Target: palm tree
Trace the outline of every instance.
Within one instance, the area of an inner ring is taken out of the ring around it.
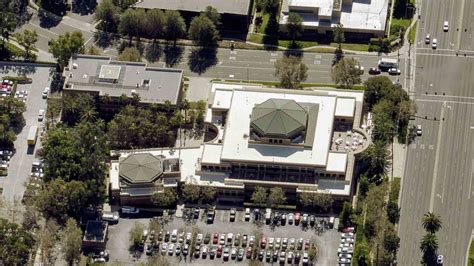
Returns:
[[[422,224],[425,230],[430,233],[435,233],[440,229],[442,228],[442,224],[441,221],[440,216],[432,212],[428,212],[423,216],[422,220]]]
[[[428,234],[424,235],[421,241],[420,248],[423,253],[423,262],[427,265],[433,265],[432,263],[434,262],[438,247],[439,247],[438,240],[437,236],[433,233],[426,233]]]
[[[367,176],[370,182],[372,183],[380,181],[387,173],[387,170],[390,165],[390,156],[389,151],[386,147],[385,142],[380,141],[376,141],[367,148],[362,154],[362,159],[364,164],[367,169]]]

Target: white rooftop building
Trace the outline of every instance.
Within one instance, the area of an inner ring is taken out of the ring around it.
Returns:
[[[279,24],[281,29],[284,30],[286,25],[289,13],[292,12],[299,14],[303,19],[303,23],[305,30],[313,30],[323,34],[327,32],[331,32],[333,27],[338,24],[342,24],[346,33],[353,33],[361,36],[378,37],[383,37],[385,29],[388,11],[389,0],[283,0]]]
[[[181,182],[192,183],[202,186],[212,186],[218,188],[218,197],[241,199],[252,192],[255,186],[281,186],[290,196],[305,191],[319,193],[329,193],[335,197],[344,198],[351,197],[354,155],[361,152],[367,145],[367,136],[363,130],[359,129],[363,97],[363,91],[352,91],[325,89],[311,91],[274,89],[228,84],[214,84],[206,117],[206,142],[198,147],[178,149],[160,149],[137,151],[132,153],[149,153],[164,160],[179,159]],[[121,174],[117,171],[119,162],[112,162],[111,181],[112,190],[118,189]],[[122,159],[131,155],[131,150],[117,153]]]

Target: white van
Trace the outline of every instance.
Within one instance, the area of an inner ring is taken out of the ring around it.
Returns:
[[[115,213],[108,212],[104,212],[102,216],[102,220],[105,221],[106,221],[110,223],[118,223],[119,219],[119,215]]]

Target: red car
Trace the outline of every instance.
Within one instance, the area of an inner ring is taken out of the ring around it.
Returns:
[[[267,241],[266,237],[264,237],[262,236],[260,244],[260,247],[263,249],[265,249],[267,242]]]
[[[304,241],[304,250],[309,250],[310,246],[310,240],[308,239]]]
[[[294,217],[295,221],[295,225],[298,225],[300,221],[300,218],[301,214],[299,213],[295,213]]]
[[[355,229],[354,227],[346,227],[348,228],[344,228],[343,231],[345,233],[354,233]]]
[[[216,256],[219,258],[222,256],[223,248],[220,244],[217,248]]]
[[[249,246],[246,250],[246,258],[249,259],[251,258],[252,254],[252,248],[250,247]]]
[[[218,233],[214,233],[213,236],[213,244],[218,244],[219,240],[219,234]]]

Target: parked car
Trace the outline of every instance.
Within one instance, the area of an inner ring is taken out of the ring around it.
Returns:
[[[307,252],[304,252],[303,255],[302,259],[303,265],[308,265],[309,261],[309,257]]]
[[[282,241],[282,247],[281,245],[282,250],[286,250],[288,246],[288,238],[283,238]]]
[[[220,234],[219,243],[221,245],[225,245],[225,238],[226,240],[225,234]]]
[[[202,233],[198,233],[200,234],[197,234],[196,241],[196,245],[201,245],[203,241],[203,237],[204,237]]]
[[[45,87],[43,90],[42,94],[42,98],[45,99],[47,98],[49,93],[50,89],[49,87]]]
[[[285,262],[286,257],[286,253],[285,251],[281,251],[280,254],[279,262],[284,264]]]
[[[214,221],[215,214],[215,210],[213,208],[212,210],[208,210],[207,215],[207,220],[206,220],[208,224],[212,224]]]
[[[177,244],[175,250],[175,255],[178,256],[181,254],[181,245],[179,244]]]
[[[202,249],[202,258],[205,259],[207,258],[208,252],[208,247],[206,246],[205,245]]]
[[[182,252],[183,256],[187,256],[189,252],[189,244],[185,244],[183,247],[183,248]]]
[[[175,246],[172,242],[170,245],[169,243],[168,250],[168,255],[172,256],[174,253],[174,248]]]
[[[219,234],[217,233],[213,233],[213,238],[212,243],[215,245],[219,243]]]
[[[288,251],[287,262],[287,263],[291,265],[292,263],[293,265],[293,257],[294,255],[292,251],[290,251],[289,253]]]
[[[369,74],[372,75],[378,75],[382,72],[381,71],[379,68],[375,68],[373,67],[369,69]]]
[[[209,253],[209,257],[212,261],[214,259],[216,255],[216,250],[217,252],[216,248],[211,248],[213,249],[210,249]]]
[[[294,218],[295,222],[295,226],[296,224],[298,226],[300,222],[300,218],[301,214],[299,213],[295,213]]]
[[[421,125],[417,125],[416,128],[416,132],[417,136],[421,136],[422,134],[422,126]]]
[[[241,246],[245,248],[247,246],[248,238],[248,237],[245,233],[242,237],[242,241]]]
[[[234,238],[234,234],[232,233],[228,233],[227,236],[227,244],[232,244],[233,238]]]
[[[206,233],[205,237],[204,238],[204,244],[206,244],[206,245],[210,243],[211,235],[210,233]]]
[[[236,234],[234,240],[234,246],[238,247],[239,245],[240,247],[241,236],[240,234]]]
[[[262,236],[261,239],[260,244],[260,248],[265,249],[266,247],[267,241],[266,237]]]
[[[288,223],[289,225],[293,225],[294,223],[294,215],[293,213],[289,213],[288,216]]]
[[[250,208],[246,208],[245,211],[245,215],[244,217],[245,221],[250,221]]]
[[[244,257],[244,250],[243,248],[239,248],[237,258],[239,261],[242,261]]]
[[[141,210],[135,207],[129,206],[122,206],[121,210],[122,214],[138,214],[140,211]]]
[[[39,122],[43,121],[44,117],[45,110],[44,109],[40,109],[38,115],[38,121],[41,121]]]
[[[437,258],[437,263],[441,265],[444,263],[444,256],[442,255],[438,255]]]
[[[249,246],[246,250],[246,258],[249,259],[251,258],[252,254],[252,248],[250,247]]]
[[[236,248],[232,248],[231,251],[231,259],[234,260],[236,259],[237,255],[237,249]]]
[[[280,224],[283,226],[287,225],[286,224],[287,218],[287,216],[284,212],[281,216]]]
[[[236,217],[236,209],[234,208],[233,207],[230,211],[230,222],[234,222]]]
[[[162,244],[161,250],[161,254],[164,255],[165,255],[168,249],[168,245],[166,242]]]
[[[262,249],[259,250],[258,259],[261,261],[263,261],[265,253],[266,252]]]
[[[249,246],[252,247],[254,246],[255,242],[255,236],[251,235],[250,237],[249,235]]]
[[[219,258],[222,256],[223,251],[223,247],[222,245],[218,245],[216,253],[216,257]]]
[[[223,255],[223,259],[224,261],[228,261],[229,259],[230,254],[230,250],[227,246],[225,249],[224,247]]]
[[[303,226],[307,226],[308,224],[309,218],[308,214],[303,214],[302,217],[302,224]]]

